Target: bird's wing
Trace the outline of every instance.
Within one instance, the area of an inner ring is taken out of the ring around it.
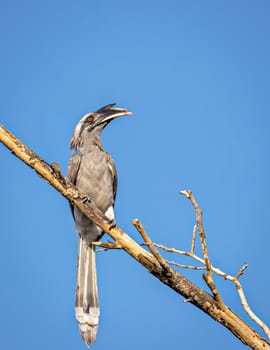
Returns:
[[[76,185],[76,181],[78,172],[80,166],[81,160],[80,156],[76,153],[74,153],[71,157],[69,161],[67,172],[67,176],[70,181],[75,185]]]
[[[81,161],[81,160],[80,156],[76,153],[74,153],[71,157],[69,161],[67,172],[67,176],[70,181],[75,185],[76,185],[77,175],[80,167]],[[70,207],[72,212],[73,218],[74,216],[74,208],[70,203]]]
[[[107,158],[110,172],[111,172],[113,188],[113,194],[115,200],[117,189],[118,180],[117,171],[114,162],[110,154],[107,153]]]

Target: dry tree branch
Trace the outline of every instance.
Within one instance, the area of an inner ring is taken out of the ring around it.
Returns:
[[[244,272],[248,266],[246,262],[239,270],[236,276],[232,276],[224,272],[211,264],[211,269],[216,275],[220,276],[229,281],[233,282],[236,288],[239,295],[240,301],[244,309],[251,319],[260,327],[261,327],[270,340],[270,331],[266,324],[259,319],[251,309],[248,303],[242,286],[239,281],[239,278]],[[194,252],[188,252],[172,248],[167,247],[161,244],[153,243],[154,246],[163,250],[167,252],[174,253],[187,256],[204,265],[205,265],[204,259],[201,258],[194,254]],[[176,263],[173,261],[166,261],[171,265],[173,265],[182,268],[188,268],[196,270],[204,270],[207,268],[203,266],[203,267],[196,266],[192,267]]]
[[[141,235],[144,240],[145,244],[146,245],[148,246],[153,255],[157,260],[161,267],[165,270],[169,268],[169,267],[166,261],[159,253],[155,248],[150,238],[147,234],[142,225],[138,219],[134,219],[133,222],[133,224],[137,230]]]
[[[244,309],[251,319],[261,327],[269,339],[270,339],[270,330],[264,322],[262,322],[260,318],[256,316],[254,312],[251,309],[248,303],[242,286],[239,281],[239,277],[243,274],[248,265],[245,263],[239,270],[235,277],[228,275],[224,276],[224,278],[233,282],[236,288],[240,298],[241,303]]]
[[[192,236],[191,247],[191,253],[194,253],[195,249],[196,237],[197,229],[197,225],[195,224],[193,228]]]
[[[239,277],[243,274],[248,265],[244,264],[239,270],[235,277],[228,274],[213,266],[210,262],[206,245],[206,238],[201,217],[202,214],[199,208],[198,215],[201,226],[203,252],[206,258],[202,259],[194,254],[197,226],[195,223],[192,234],[191,248],[191,252],[186,252],[173,248],[168,248],[163,245],[152,242],[138,219],[133,219],[133,224],[141,235],[145,242],[139,245],[144,246],[148,246],[150,250],[157,259],[161,266],[168,268],[167,264],[186,269],[203,270],[211,271],[211,278],[213,282],[212,272],[213,272],[227,280],[229,280],[234,283],[240,298],[241,303],[244,309],[249,316],[257,325],[261,327],[270,340],[270,331],[266,324],[261,321],[254,313],[249,306],[242,287],[239,281]],[[186,265],[167,260],[162,257],[155,247],[162,249],[165,251],[188,256],[204,265],[205,266],[200,266]],[[94,242],[95,245],[103,247],[103,251],[110,249],[121,249],[121,245],[111,242]],[[185,196],[190,199],[192,198],[192,202],[198,209],[198,205],[191,191],[181,191]],[[217,300],[222,297],[220,297],[214,284],[210,282],[210,288],[213,292],[214,296]],[[206,260],[208,263],[208,270],[206,266]],[[224,304],[222,300],[220,301]]]
[[[201,270],[206,270],[206,268],[202,266],[186,265],[174,262],[175,261],[166,260],[169,265],[170,263],[170,265],[186,269]]]
[[[228,307],[224,304],[223,308],[217,300],[194,284],[181,274],[170,267],[161,266],[156,257],[149,253],[133,240],[120,228],[116,226],[112,226],[110,220],[99,210],[94,205],[91,201],[85,201],[85,195],[83,194],[66,179],[61,175],[60,168],[56,165],[50,165],[41,158],[0,124],[0,141],[16,156],[32,168],[45,180],[59,192],[85,215],[96,224],[111,236],[125,251],[135,259],[160,281],[174,290],[188,301],[200,309],[229,330],[241,341],[253,349],[270,349],[270,344],[257,332],[245,322]]]
[[[92,242],[92,245],[99,247],[101,247],[100,249],[96,250],[96,252],[107,251],[113,249],[122,249],[122,246],[119,244],[112,242],[108,241],[106,242],[102,242],[96,241],[98,242]]]
[[[215,267],[211,263],[211,270],[219,276],[234,283],[235,286],[239,295],[240,301],[244,309],[251,319],[260,327],[261,327],[270,340],[270,331],[266,324],[263,322],[255,314],[251,309],[248,303],[242,286],[239,281],[240,276],[241,277],[248,266],[249,265],[245,263],[239,270],[236,275],[237,276],[232,276],[226,273]],[[182,251],[174,248],[170,248],[163,245],[151,242],[152,247],[156,247],[161,249],[167,252],[175,253],[187,256],[204,265],[205,263],[204,259],[201,258],[194,254],[195,241],[196,225],[194,225],[192,236],[191,252]],[[93,242],[94,245],[104,248],[98,250],[98,252],[105,251],[112,249],[123,249],[119,244],[112,242],[108,241],[106,242]],[[161,257],[167,264],[181,268],[185,269],[202,270],[206,270],[206,266],[198,266],[181,264],[174,261],[166,260]],[[149,243],[142,243],[141,246],[148,246]],[[157,252],[157,250],[154,251]]]
[[[92,244],[98,247],[100,247],[101,248],[95,251],[98,252],[102,252],[110,250],[114,250],[121,249],[123,248],[118,244],[110,241],[102,242],[104,241],[98,241],[96,242],[92,242]],[[188,265],[177,263],[174,261],[172,261],[164,259],[165,260],[167,264],[175,266],[182,268],[197,270],[206,270],[205,266],[200,266]],[[156,247],[160,247],[161,249],[166,250],[171,249],[166,247],[152,242],[152,246]],[[145,243],[141,243],[140,246],[147,246],[149,245]]]
[[[196,225],[199,233],[204,259],[204,263],[206,268],[207,274],[207,275],[203,274],[203,277],[208,286],[212,292],[214,297],[217,301],[219,303],[220,307],[224,307],[224,303],[221,296],[218,291],[213,279],[211,264],[207,248],[206,241],[205,231],[204,230],[202,218],[202,211],[199,207],[194,196],[190,190],[186,190],[184,191],[180,191],[180,193],[190,200],[195,210],[196,216]],[[194,237],[194,232],[193,235]]]

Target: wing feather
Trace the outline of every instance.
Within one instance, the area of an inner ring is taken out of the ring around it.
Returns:
[[[107,158],[110,172],[111,172],[113,187],[113,196],[115,200],[117,190],[118,180],[117,170],[116,169],[115,164],[110,154],[107,153]]]
[[[70,181],[76,186],[77,179],[77,175],[80,167],[81,161],[81,159],[78,153],[74,153],[71,157],[69,161],[67,172],[67,176]],[[71,211],[74,218],[74,207],[70,204]]]

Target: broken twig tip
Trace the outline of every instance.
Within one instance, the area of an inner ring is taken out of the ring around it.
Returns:
[[[185,196],[185,197],[189,199],[192,194],[192,191],[190,190],[182,190],[178,192],[180,193],[180,194]]]
[[[239,270],[235,277],[236,279],[240,279],[238,278],[243,275],[244,271],[247,269],[248,265],[249,264],[245,263],[243,265]]]
[[[132,220],[133,225],[135,225],[139,223],[139,219],[136,218]]]
[[[187,298],[182,301],[185,303],[193,301],[191,299],[191,298]]]

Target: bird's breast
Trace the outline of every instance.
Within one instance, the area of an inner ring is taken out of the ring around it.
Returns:
[[[104,152],[97,149],[96,148],[93,152],[89,152],[81,156],[81,164],[77,176],[76,186],[82,193],[87,194],[99,209],[105,213],[108,208],[113,205],[114,201],[113,184],[113,178],[111,170],[111,166],[108,160],[107,154]]]

